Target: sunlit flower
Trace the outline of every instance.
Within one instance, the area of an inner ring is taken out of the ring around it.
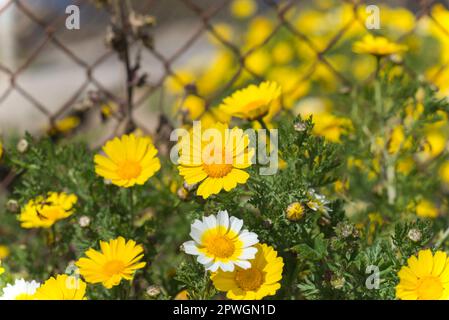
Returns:
[[[218,194],[222,189],[229,191],[235,188],[239,184],[245,184],[249,177],[249,174],[242,170],[251,166],[254,149],[249,148],[249,136],[244,134],[243,130],[236,127],[231,130],[224,124],[219,123],[211,127],[209,132],[217,133],[211,141],[201,141],[200,133],[193,129],[193,134],[183,137],[180,142],[180,156],[178,169],[188,185],[200,184],[197,190],[197,195],[207,198],[213,194]]]
[[[75,211],[74,207],[78,200],[76,195],[72,194],[49,192],[47,197],[40,196],[28,202],[22,210],[20,214],[19,219],[23,228],[49,228],[56,222],[59,220],[64,219],[72,215]]]
[[[416,213],[419,217],[428,218],[436,218],[438,215],[438,209],[433,202],[429,201],[430,200],[423,199],[418,202],[416,206]]]
[[[439,170],[439,174],[441,179],[444,183],[449,184],[449,161],[445,161],[441,166]]]
[[[257,3],[253,0],[233,0],[233,1],[230,6],[231,12],[235,17],[240,18],[246,18],[252,16],[256,12],[257,8]]]
[[[327,215],[333,210],[327,206],[330,202],[331,201],[328,201],[324,195],[317,194],[314,189],[310,189],[307,195],[308,199],[307,205],[311,210],[316,211],[317,211],[326,215]]]
[[[273,82],[266,81],[257,86],[253,84],[244,89],[237,91],[230,96],[224,99],[223,103],[220,107],[223,111],[235,117],[251,120],[256,120],[261,118],[268,114],[271,103],[278,99],[281,93],[281,89],[279,85]]]
[[[407,262],[407,266],[403,266],[398,273],[399,283],[396,287],[396,297],[405,300],[449,300],[449,260],[446,253],[442,251],[438,251],[433,255],[430,249],[419,251],[418,256],[411,256]]]
[[[301,203],[297,202],[293,202],[287,207],[286,212],[287,219],[291,220],[292,221],[297,221],[301,219],[304,215],[305,213],[305,209],[303,205]]]
[[[0,275],[4,273],[5,271],[5,269],[1,266],[2,262],[0,259]]]
[[[91,248],[85,252],[86,257],[81,258],[75,263],[79,268],[79,272],[84,278],[87,283],[102,283],[105,287],[109,289],[119,284],[122,279],[131,280],[137,270],[142,268],[147,264],[144,262],[139,262],[143,257],[143,247],[132,240],[126,241],[123,237],[119,237],[108,242],[100,241],[100,245],[101,251],[97,251]]]
[[[274,295],[281,286],[279,282],[282,278],[282,273],[284,264],[282,258],[277,256],[277,252],[272,247],[265,244],[256,244],[257,253],[254,259],[250,261],[252,267],[245,269],[238,267],[232,272],[225,272],[220,270],[211,276],[214,285],[217,290],[227,292],[227,298],[235,300],[259,300],[267,296]]]
[[[407,47],[390,41],[384,37],[379,37],[368,34],[360,41],[355,42],[353,46],[353,52],[361,54],[371,54],[379,57],[386,56],[394,54],[398,54],[402,52],[407,50]]]
[[[42,285],[37,289],[35,295],[32,297],[36,300],[85,300],[86,283],[79,279],[73,276],[69,276],[65,274],[63,275],[58,275],[49,279]]]
[[[128,188],[137,184],[142,185],[160,169],[160,161],[156,156],[157,150],[152,143],[150,138],[146,137],[137,137],[133,134],[128,135],[123,135],[120,139],[116,137],[112,140],[107,142],[103,149],[106,155],[96,155],[94,159],[96,165],[95,170],[98,175],[109,180],[114,184],[118,186]]]
[[[26,281],[23,279],[16,279],[13,285],[9,284],[3,289],[3,294],[0,298],[0,300],[32,300],[34,295],[36,291],[40,286],[40,284],[34,280],[30,282]]]
[[[9,248],[5,245],[0,245],[0,260],[7,258],[9,256],[10,252]]]
[[[191,226],[191,231],[190,235],[195,241],[188,241],[183,244],[183,249],[187,254],[196,255],[198,262],[204,265],[206,269],[214,272],[220,269],[224,271],[233,271],[236,265],[246,270],[252,266],[248,260],[254,258],[257,250],[254,246],[258,242],[258,238],[256,234],[245,229],[242,231],[243,220],[228,215],[228,211],[220,211],[217,216],[213,215],[203,217],[202,221],[197,219]]]

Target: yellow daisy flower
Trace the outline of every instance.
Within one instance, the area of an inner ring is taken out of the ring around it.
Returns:
[[[246,18],[252,16],[257,10],[257,3],[253,0],[233,0],[230,7],[231,12],[234,17],[241,18]]]
[[[0,245],[0,260],[3,259],[7,258],[10,254],[10,252],[9,248],[5,245]]]
[[[235,92],[229,97],[225,98],[220,108],[226,113],[235,117],[241,118],[252,121],[259,119],[268,114],[272,104],[281,94],[281,87],[275,82],[266,81],[257,86],[253,84],[244,89]]]
[[[419,217],[426,218],[434,218],[438,217],[439,212],[438,209],[433,202],[430,201],[425,199],[422,199],[417,203],[416,208],[416,213]]]
[[[378,57],[389,56],[387,55],[398,54],[407,50],[407,47],[390,41],[384,37],[376,37],[370,34],[368,34],[360,41],[355,42],[353,46],[353,52],[360,54],[371,54]]]
[[[205,266],[206,270],[214,272],[220,269],[224,271],[233,271],[235,265],[243,269],[249,269],[251,265],[248,260],[253,259],[257,251],[254,245],[259,242],[256,234],[247,230],[242,230],[243,220],[228,215],[228,211],[220,211],[217,216],[213,215],[203,217],[202,221],[196,219],[191,226],[191,231],[190,236],[195,240],[184,242],[183,247],[185,253],[198,256],[197,261]]]
[[[143,257],[143,247],[132,240],[126,241],[123,237],[119,237],[108,242],[100,241],[101,252],[95,250],[91,248],[84,254],[88,257],[81,258],[75,263],[79,268],[79,272],[84,278],[87,283],[101,283],[108,289],[119,284],[122,279],[128,280],[132,279],[136,270],[143,268],[147,264],[144,262],[139,262]]]
[[[128,188],[137,184],[142,185],[160,169],[160,160],[156,157],[157,150],[151,142],[151,139],[147,137],[137,137],[133,134],[128,135],[123,135],[120,139],[116,137],[112,140],[107,142],[103,149],[107,156],[99,155],[95,155],[94,161],[96,165],[95,170],[98,175],[109,180],[114,184],[118,186]]]
[[[36,198],[29,201],[20,213],[19,220],[21,223],[21,227],[26,228],[49,228],[56,222],[59,220],[64,219],[70,216],[75,212],[74,207],[78,199],[76,195],[72,194],[49,192],[47,197],[39,196]]]
[[[37,288],[36,292],[33,297],[36,300],[86,300],[85,294],[86,290],[86,283],[75,277],[64,274],[62,275],[58,275],[47,280],[44,284]]]
[[[293,221],[297,221],[304,217],[305,213],[305,206],[298,202],[293,202],[287,207],[286,211],[286,215],[287,219]]]
[[[430,249],[419,251],[418,256],[411,256],[408,260],[408,265],[402,267],[398,274],[400,280],[396,288],[396,297],[405,300],[449,300],[449,259],[444,251],[438,251],[433,255]]]
[[[1,266],[2,263],[0,259],[0,275],[4,273],[5,271],[6,270],[2,267]]]
[[[217,194],[223,189],[226,191],[233,189],[239,184],[245,184],[250,175],[242,169],[248,168],[252,163],[252,158],[254,154],[254,149],[248,147],[249,143],[249,136],[245,134],[242,129],[237,128],[229,129],[226,124],[217,123],[205,132],[213,132],[215,139],[204,141],[194,129],[192,135],[183,137],[180,142],[180,156],[178,169],[181,176],[183,176],[187,184],[192,185],[200,183],[196,195],[201,196],[205,199],[213,194]]]
[[[245,269],[238,267],[232,272],[228,272],[218,271],[211,276],[214,285],[217,290],[227,292],[227,298],[235,300],[259,300],[270,295],[274,295],[281,286],[279,282],[282,278],[282,273],[284,264],[282,257],[278,257],[276,252],[272,247],[265,244],[256,244],[257,252],[255,258],[251,261],[251,268]]]

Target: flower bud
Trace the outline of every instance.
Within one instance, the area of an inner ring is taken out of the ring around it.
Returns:
[[[151,285],[146,289],[146,293],[149,297],[154,298],[155,298],[161,294],[161,288],[159,286],[155,285]]]
[[[91,221],[90,217],[86,216],[82,216],[80,217],[78,222],[81,227],[84,228],[89,226]]]
[[[305,209],[304,207],[301,203],[297,202],[293,202],[287,207],[286,212],[286,216],[288,220],[293,221],[297,221],[301,219],[303,217],[305,213]]]
[[[422,234],[420,230],[413,228],[411,229],[410,229],[407,236],[411,241],[416,242],[420,241],[422,237]]]
[[[18,213],[20,208],[20,207],[17,200],[11,199],[7,201],[6,206],[7,210],[13,213]]]
[[[25,153],[28,149],[29,145],[27,140],[25,139],[20,139],[16,147],[18,152],[21,153]]]

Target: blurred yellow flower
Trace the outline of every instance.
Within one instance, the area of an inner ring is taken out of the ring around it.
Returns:
[[[49,228],[56,222],[59,220],[64,219],[70,216],[75,212],[74,207],[78,200],[76,195],[72,194],[49,192],[47,197],[39,196],[36,198],[29,201],[22,210],[18,218],[21,223],[21,227],[26,228]]]
[[[191,71],[183,69],[184,70],[179,70],[175,71],[175,74],[170,76],[167,80],[167,83],[166,81],[168,91],[174,94],[180,94],[184,92],[185,90],[185,86],[194,82],[195,80],[195,76]]]
[[[85,294],[86,290],[86,283],[81,280],[73,276],[69,276],[64,274],[65,275],[57,275],[56,278],[52,277],[46,281],[43,285],[38,288],[33,296],[34,300],[86,300]]]
[[[416,213],[419,217],[426,218],[435,218],[437,217],[439,212],[438,209],[433,202],[430,201],[425,199],[422,199],[417,203],[416,208]]]
[[[106,156],[97,154],[94,158],[95,166],[95,172],[100,176],[111,181],[115,185],[126,188],[131,187],[137,184],[142,185],[160,169],[160,162],[156,155],[158,151],[151,142],[151,139],[147,137],[137,137],[133,134],[128,135],[124,135],[120,138],[115,138],[107,142],[103,148]]]
[[[437,130],[431,130],[430,132],[426,133],[425,138],[423,145],[423,151],[419,152],[417,156],[422,161],[427,161],[436,157],[442,153],[446,147],[447,140],[444,134]]]
[[[234,17],[241,18],[247,18],[253,15],[254,15],[257,10],[257,3],[253,0],[233,0],[230,7],[231,12]]]
[[[2,263],[0,259],[0,275],[4,273],[5,271],[5,270],[1,265]]]
[[[272,21],[266,17],[262,16],[259,16],[252,19],[248,27],[248,31],[246,35],[246,39],[245,48],[251,48],[262,44],[273,31],[274,25]]]
[[[209,31],[207,35],[210,42],[215,45],[221,45],[223,44],[223,40],[227,42],[231,42],[232,41],[233,31],[232,27],[229,24],[225,23],[218,23],[213,25],[213,29],[214,33],[210,32]]]
[[[193,120],[197,120],[204,112],[206,107],[206,103],[204,99],[199,97],[195,95],[188,95],[181,103],[181,108],[180,108],[182,113],[187,116],[187,119],[191,121]]]
[[[3,155],[3,145],[1,140],[0,143],[0,161]]]
[[[313,117],[314,126],[312,132],[316,135],[325,137],[328,140],[334,142],[339,143],[342,135],[346,135],[348,133],[352,130],[352,121],[348,118],[338,117],[329,113],[320,113]]]
[[[449,161],[445,161],[441,166],[439,170],[439,174],[441,179],[444,183],[449,184]],[[1,260],[1,255],[0,258]]]
[[[143,268],[146,264],[145,262],[139,262],[143,257],[143,247],[132,240],[126,241],[123,237],[119,237],[108,242],[100,241],[100,245],[101,251],[97,251],[91,248],[85,252],[86,257],[81,258],[75,263],[79,268],[79,272],[84,278],[87,283],[102,283],[105,288],[110,289],[120,283],[122,279],[128,280],[132,279],[136,270]]]
[[[218,123],[207,129],[213,129],[219,136],[217,141],[203,141],[194,130],[192,135],[182,138],[180,142],[180,156],[178,169],[181,176],[183,176],[187,184],[192,185],[200,183],[197,191],[197,195],[201,196],[205,199],[214,194],[218,194],[222,189],[229,191],[235,188],[239,184],[245,184],[249,177],[249,174],[243,170],[251,165],[252,157],[254,153],[254,149],[249,149],[249,136],[245,134],[242,129],[237,128],[229,129],[227,125]],[[206,155],[202,154],[207,151],[211,152]],[[199,142],[197,147],[195,141]]]
[[[355,42],[353,46],[353,52],[361,54],[371,54],[380,57],[394,54],[398,54],[402,52],[407,50],[407,47],[390,41],[384,37],[379,37],[368,34],[360,41]]]
[[[244,89],[235,92],[229,97],[225,98],[220,108],[225,112],[232,116],[252,121],[255,120],[260,119],[269,113],[271,103],[278,99],[281,93],[281,88],[277,83],[266,81],[257,86],[253,84]]]
[[[410,135],[407,139],[404,131],[404,127],[401,125],[397,125],[399,126],[394,127],[391,133],[390,139],[388,145],[388,151],[390,154],[394,154],[398,153],[399,150],[405,150],[409,149],[412,145],[412,141]]]
[[[446,253],[442,251],[438,251],[433,255],[431,249],[419,250],[418,257],[412,255],[407,261],[407,266],[403,266],[398,273],[399,283],[396,287],[396,298],[404,300],[449,300],[449,260]]]
[[[219,271],[211,275],[212,282],[217,290],[227,292],[227,298],[234,300],[259,300],[267,296],[274,295],[281,286],[279,282],[281,282],[284,263],[282,257],[278,257],[277,253],[272,247],[265,244],[256,244],[257,252],[255,259],[250,260],[252,266],[248,269],[243,269],[237,266],[234,271],[230,272]]]
[[[0,245],[0,260],[7,258],[10,254],[10,252],[9,248],[5,245]]]
[[[284,41],[276,43],[271,53],[272,55],[273,61],[278,64],[286,64],[290,62],[294,57],[294,52],[292,46],[292,45],[285,41]]]

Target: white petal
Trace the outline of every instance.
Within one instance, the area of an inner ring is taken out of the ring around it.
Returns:
[[[217,220],[215,216],[213,215],[209,215],[211,216],[203,217],[203,221],[205,225],[206,223],[207,229],[211,229],[216,228],[217,224]]]
[[[243,269],[249,269],[251,267],[251,263],[249,261],[237,260],[233,262],[235,263],[235,264]]]
[[[232,262],[228,262],[226,263],[221,263],[221,270],[225,271],[226,272],[230,272],[234,271],[234,263]]]
[[[237,258],[242,259],[246,259],[244,260],[250,259],[254,259],[257,252],[257,248],[255,247],[248,247],[243,249],[241,255]]]
[[[194,241],[186,241],[188,242],[184,242],[182,246],[186,254],[195,255],[199,255],[200,253]]]
[[[259,242],[257,234],[256,234],[252,232],[248,232],[247,230],[243,230],[241,234],[239,236],[240,241],[244,242],[243,243],[243,246],[244,248],[249,247]]]
[[[220,266],[222,264],[219,262],[214,262],[213,264],[212,262],[209,266],[205,266],[206,268],[206,270],[208,270],[212,272],[216,272]]]
[[[205,265],[209,264],[213,259],[213,257],[208,257],[202,254],[201,254],[197,257],[197,261],[202,264]]]
[[[223,211],[219,211],[217,217],[217,222],[218,226],[223,226],[227,231],[229,227],[229,216],[227,211],[225,210]]]
[[[230,230],[231,230],[237,234],[239,233],[243,225],[243,220],[239,219],[235,217],[230,217]]]
[[[202,244],[201,239],[204,232],[204,231],[197,228],[195,228],[192,226],[190,234],[189,234],[191,238],[195,240],[198,244]]]

